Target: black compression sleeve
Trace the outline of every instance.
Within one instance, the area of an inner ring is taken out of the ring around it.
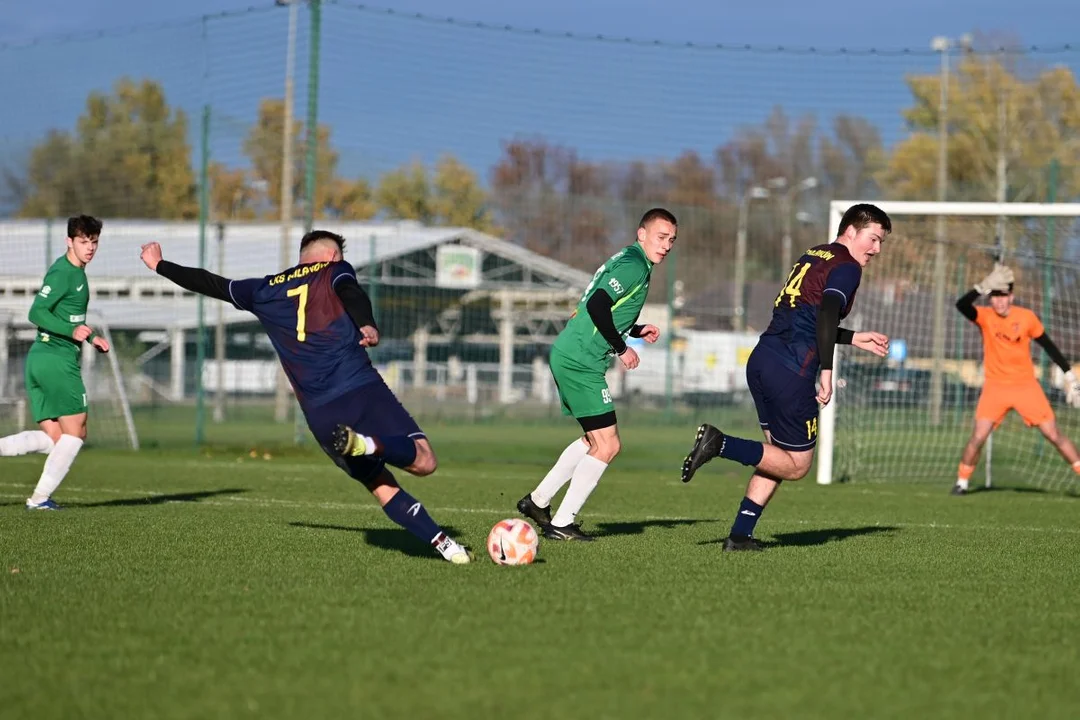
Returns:
[[[586,308],[593,323],[601,335],[611,346],[618,356],[625,352],[627,346],[615,327],[612,315],[613,301],[604,289],[596,289],[586,303]]]
[[[973,289],[957,300],[956,307],[969,321],[976,322],[977,312],[974,303],[979,296],[979,292]]]
[[[340,280],[334,288],[346,311],[358,328],[369,326],[377,328],[374,318],[372,305],[369,296],[356,282],[351,281],[351,275],[349,279]]]
[[[632,326],[629,332],[629,336],[635,338],[640,338],[644,330],[645,326],[644,324],[636,324]]]
[[[155,272],[187,290],[206,296],[232,303],[229,291],[230,280],[202,269],[183,266],[164,260],[160,260]]]
[[[1059,349],[1048,336],[1045,332],[1038,337],[1034,338],[1035,342],[1041,345],[1051,360],[1064,372],[1070,372],[1071,366]]]
[[[820,366],[821,370],[831,370],[833,363],[833,352],[837,340],[839,319],[844,300],[840,294],[833,292],[826,292],[818,309],[816,332]]]
[[[841,327],[837,332],[836,344],[852,344],[855,332]]]

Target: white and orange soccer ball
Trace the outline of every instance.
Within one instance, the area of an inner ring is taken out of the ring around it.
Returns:
[[[523,565],[532,563],[536,557],[539,542],[537,533],[530,523],[521,519],[506,519],[497,523],[490,532],[487,541],[487,548],[490,556],[495,563],[501,565]]]

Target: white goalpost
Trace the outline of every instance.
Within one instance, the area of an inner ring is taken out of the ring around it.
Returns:
[[[88,442],[98,445],[139,449],[139,438],[127,393],[124,375],[116,351],[101,355],[89,344],[83,343],[80,359],[82,377],[86,389],[89,417]],[[10,317],[0,318],[0,406],[5,410],[0,413],[0,436],[28,429],[34,426],[26,396],[23,375],[27,354],[36,332],[30,329],[15,331],[10,323]],[[93,326],[115,348],[109,325],[102,316],[91,312]]]
[[[976,401],[982,385],[982,347],[979,330],[958,312],[954,303],[1001,259],[1016,272],[1015,304],[1032,309],[1042,320],[1047,333],[1070,362],[1080,361],[1080,263],[1071,260],[1080,253],[1080,204],[869,201],[889,214],[894,228],[880,253],[865,270],[852,313],[843,325],[854,330],[875,330],[887,333],[891,340],[890,358],[884,361],[844,345],[836,348],[833,401],[820,411],[817,482],[932,482],[947,486],[955,480],[960,454],[969,435]],[[1074,483],[1075,474],[1036,429],[1027,429],[1014,412],[994,433],[980,460],[980,471],[988,486],[992,467],[994,480],[1057,488]],[[1065,406],[1061,372],[1033,342],[1032,355],[1038,375],[1064,433],[1080,442],[1080,411]],[[845,210],[860,201],[836,200],[830,203],[829,229],[831,242]]]

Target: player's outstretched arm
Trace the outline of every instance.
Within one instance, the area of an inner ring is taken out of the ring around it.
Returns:
[[[334,289],[348,315],[353,321],[363,337],[360,344],[366,347],[373,347],[379,344],[379,332],[373,316],[373,309],[369,296],[351,275],[342,275],[334,285]]]
[[[150,243],[142,246],[141,258],[149,269],[168,279],[186,290],[231,303],[232,299],[229,292],[230,280],[199,268],[192,268],[175,264],[163,259],[159,243]]]
[[[636,351],[628,347],[615,326],[612,314],[614,302],[608,293],[602,289],[598,288],[592,294],[586,303],[586,309],[596,329],[608,343],[625,367],[632,370],[640,363]]]

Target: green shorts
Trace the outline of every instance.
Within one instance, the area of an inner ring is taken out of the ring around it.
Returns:
[[[587,368],[567,358],[562,352],[553,348],[549,360],[550,368],[558,390],[564,414],[578,419],[603,415],[614,411],[615,407],[607,384],[604,370],[597,368]]]
[[[87,400],[86,391],[81,375],[78,353],[39,349],[33,346],[27,356],[25,371],[26,388],[35,422],[87,413]]]

